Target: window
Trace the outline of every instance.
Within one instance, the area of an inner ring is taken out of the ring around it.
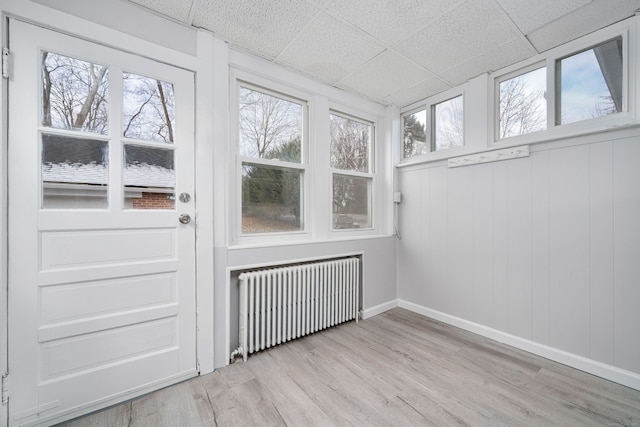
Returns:
[[[441,151],[464,146],[464,114],[463,95],[458,95],[441,101],[442,97],[432,102],[427,101],[426,107],[414,109],[402,115],[403,133],[403,158],[409,158],[428,154],[432,152]]]
[[[464,146],[463,96],[459,96],[454,98],[441,102],[432,106],[432,121],[433,125],[432,140],[432,151],[438,151]]]
[[[526,134],[546,129],[547,115],[547,106],[545,97],[546,87],[546,67],[541,67],[515,76],[499,82],[498,97],[499,101],[498,112],[498,126],[500,139]]]
[[[621,112],[623,97],[622,93],[623,69],[622,37],[618,37],[556,61],[556,125],[565,124],[609,115]]]
[[[304,158],[306,139],[305,135],[306,107],[302,101],[261,89],[242,84],[238,87],[239,111],[239,143],[238,147],[241,181],[241,234],[289,232],[304,231],[303,193],[305,170]]]
[[[424,109],[403,116],[403,135],[404,133],[403,157],[408,158],[414,156],[426,154],[430,151],[426,135],[426,110]]]
[[[337,113],[330,113],[330,154],[332,173],[333,200],[332,219],[332,229],[337,230],[367,228],[372,228],[372,202],[373,174],[371,157],[373,136],[373,127],[372,123],[350,117]]]

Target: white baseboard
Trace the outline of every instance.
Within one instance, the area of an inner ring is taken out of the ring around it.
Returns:
[[[480,335],[511,346],[546,358],[583,371],[640,391],[640,374],[619,368],[548,346],[522,338],[485,326],[409,302],[402,300],[396,300],[397,306]]]
[[[363,310],[363,319],[366,319],[382,313],[392,309],[398,307],[398,301],[400,300],[396,299],[379,305]]]

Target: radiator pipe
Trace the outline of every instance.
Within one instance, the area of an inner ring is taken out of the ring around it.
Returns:
[[[242,356],[244,355],[244,351],[242,347],[241,346],[239,347],[231,353],[230,358],[231,363],[234,363],[235,358],[238,357]]]

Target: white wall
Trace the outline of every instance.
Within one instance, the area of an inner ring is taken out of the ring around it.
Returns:
[[[402,238],[397,247],[398,298],[413,308],[511,342],[549,357],[563,360],[591,371],[613,377],[636,388],[640,387],[640,261],[640,129],[633,128],[531,146],[531,156],[526,158],[449,169],[444,161],[404,168],[399,171],[399,183],[403,196],[399,219]]]

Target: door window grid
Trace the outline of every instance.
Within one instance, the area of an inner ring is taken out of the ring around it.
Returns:
[[[46,209],[109,209],[109,178],[115,165],[110,165],[109,156],[122,151],[122,195],[125,209],[150,209],[175,210],[175,97],[172,83],[128,72],[121,73],[123,93],[115,96],[109,88],[109,67],[47,51],[41,51],[41,123],[43,127],[41,134],[41,208]],[[122,99],[122,136],[137,141],[150,141],[134,143],[128,141],[117,144],[98,138],[92,138],[90,134],[108,136],[110,125],[108,99]],[[164,149],[158,144],[171,145]]]

